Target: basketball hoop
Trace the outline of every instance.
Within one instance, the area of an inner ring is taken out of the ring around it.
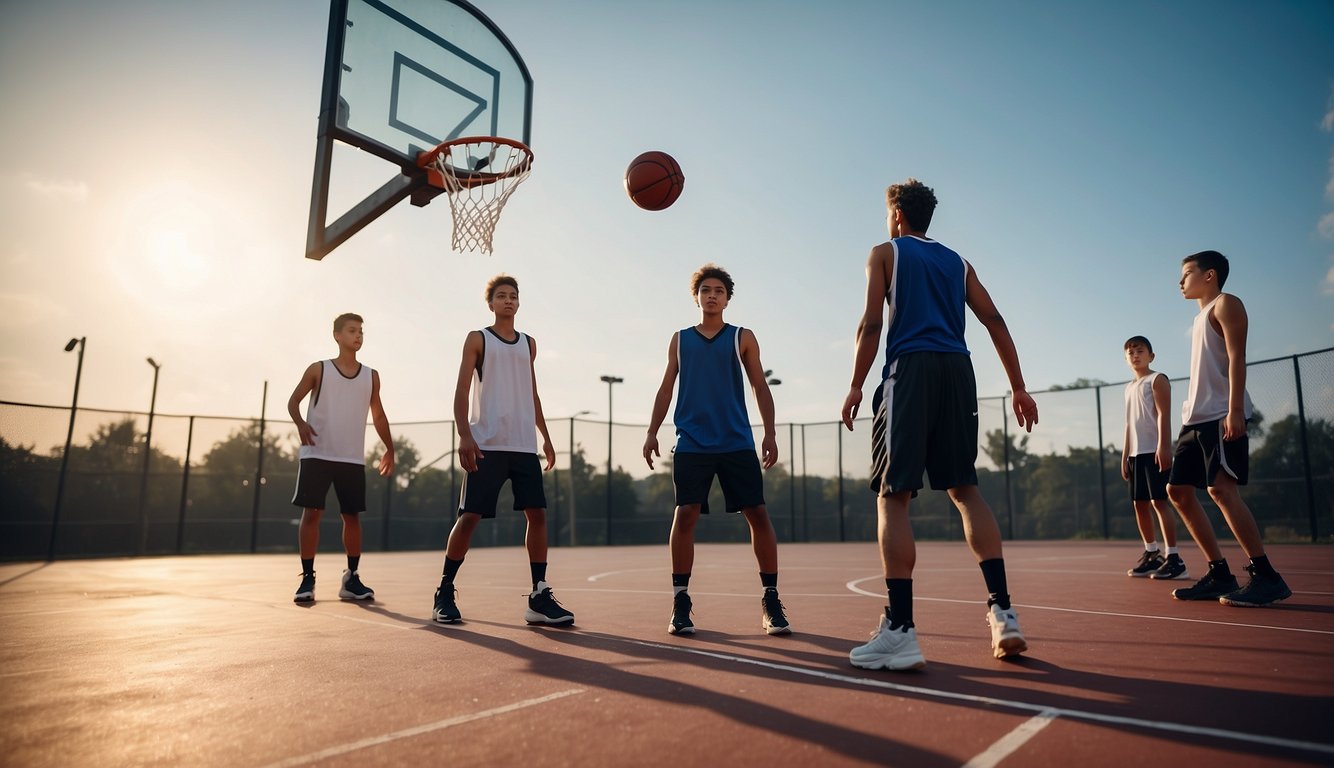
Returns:
[[[525,144],[514,140],[496,137],[466,137],[447,141],[418,156],[417,165],[427,171],[428,182],[448,195],[454,224],[451,245],[454,251],[479,251],[490,254],[492,250],[492,237],[504,206],[518,185],[529,176],[534,156]]]

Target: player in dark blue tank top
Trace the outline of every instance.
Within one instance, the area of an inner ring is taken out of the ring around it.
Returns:
[[[657,433],[667,413],[678,376],[680,381],[674,418],[677,434],[672,466],[676,505],[670,539],[674,604],[668,630],[669,634],[693,634],[692,603],[687,590],[694,560],[694,530],[701,514],[709,513],[707,500],[715,475],[718,479],[728,511],[743,513],[748,523],[763,587],[761,626],[769,634],[789,634],[790,627],[777,593],[777,539],[764,502],[762,471],[745,405],[743,375],[753,389],[763,425],[763,469],[777,462],[773,402],[760,359],[758,342],[751,331],[724,323],[722,315],[732,296],[734,284],[728,272],[710,263],[693,274],[690,287],[701,312],[701,323],[675,333],[669,345],[667,367],[655,400],[642,456],[652,469],[654,456],[660,456]]]
[[[868,261],[866,302],[858,333],[851,386],[842,409],[842,421],[851,430],[862,400],[862,385],[875,359],[886,306],[890,309],[883,380],[873,400],[872,449],[872,489],[877,493],[879,544],[889,602],[871,641],[850,651],[850,663],[861,668],[914,669],[925,665],[913,622],[912,573],[917,558],[908,508],[926,473],[933,489],[946,490],[963,518],[966,538],[980,566],[989,593],[987,619],[992,635],[992,653],[998,658],[1019,654],[1028,649],[1008,594],[999,528],[991,508],[978,491],[976,469],[978,414],[975,378],[964,339],[964,305],[969,307],[988,331],[1009,378],[1018,423],[1030,430],[1037,419],[1037,405],[1026,390],[1014,343],[1001,315],[968,263],[946,247],[925,236],[937,202],[933,191],[913,178],[886,190],[890,241],[874,247]]]

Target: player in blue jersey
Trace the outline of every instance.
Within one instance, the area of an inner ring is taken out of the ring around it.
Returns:
[[[907,509],[927,473],[933,489],[946,490],[962,517],[965,536],[980,565],[989,594],[987,619],[991,628],[993,656],[1001,659],[1027,650],[1008,592],[999,529],[994,514],[977,487],[978,406],[974,373],[964,337],[966,305],[988,331],[1008,377],[1018,424],[1030,430],[1037,421],[1037,405],[1026,389],[1015,346],[1005,322],[971,266],[954,251],[925,236],[937,202],[933,191],[915,179],[890,186],[886,194],[890,240],[873,248],[868,261],[865,309],[857,331],[855,362],[850,388],[842,408],[842,420],[850,431],[862,401],[862,386],[874,361],[888,305],[885,369],[873,400],[871,489],[877,493],[879,543],[889,602],[871,641],[850,651],[850,663],[861,668],[914,669],[925,665],[912,616],[912,575],[917,553]]]
[[[762,584],[762,628],[769,634],[789,634],[790,627],[777,593],[778,564],[777,538],[765,506],[761,460],[757,457],[745,401],[744,383],[750,381],[763,423],[762,466],[766,470],[777,462],[773,401],[761,363],[759,346],[754,332],[725,323],[722,315],[733,295],[734,281],[724,269],[709,263],[693,274],[689,286],[702,315],[698,324],[675,333],[669,343],[667,367],[655,400],[642,455],[651,469],[660,453],[657,432],[666,416],[678,375],[680,380],[674,419],[677,435],[672,467],[676,506],[670,537],[674,606],[668,629],[669,634],[693,634],[692,601],[687,591],[694,560],[694,530],[701,514],[708,514],[707,501],[714,476],[718,477],[727,511],[743,513],[749,526]]]

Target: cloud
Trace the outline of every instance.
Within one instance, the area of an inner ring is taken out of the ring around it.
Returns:
[[[1319,234],[1326,239],[1334,239],[1334,211],[1324,215],[1319,221],[1317,227]]]
[[[1321,127],[1324,131],[1329,132],[1334,131],[1334,88],[1332,88],[1330,97],[1327,103],[1327,110],[1321,122]]]
[[[89,197],[89,189],[87,184],[82,181],[43,179],[37,178],[31,175],[26,175],[24,185],[31,191],[41,197],[48,199],[67,202],[84,202]]]
[[[1322,287],[1322,292],[1327,295],[1334,295],[1334,266],[1331,266],[1326,275]]]

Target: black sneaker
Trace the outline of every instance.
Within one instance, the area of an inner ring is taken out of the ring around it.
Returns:
[[[525,613],[525,621],[529,624],[543,624],[561,626],[568,626],[574,624],[574,614],[566,609],[555,599],[551,589],[543,582],[539,582],[537,591],[531,592],[528,601],[528,607]]]
[[[692,611],[692,600],[686,591],[682,591],[675,594],[672,614],[668,629],[669,634],[678,635],[689,635],[695,633],[695,627],[690,618]]]
[[[1247,565],[1246,569],[1251,576],[1245,587],[1225,595],[1219,597],[1219,602],[1226,605],[1241,607],[1264,607],[1291,596],[1292,592],[1280,575],[1276,573],[1270,576],[1256,574],[1254,565]]]
[[[1225,578],[1216,577],[1214,570],[1210,570],[1205,576],[1195,583],[1192,587],[1175,589],[1172,593],[1174,598],[1180,600],[1213,600],[1238,590],[1239,586],[1235,576],[1229,573]]]
[[[768,635],[774,635],[790,634],[791,630],[789,623],[784,613],[784,608],[775,589],[766,589],[762,598],[762,626]]]
[[[442,584],[435,592],[432,620],[437,623],[448,624],[461,622],[461,615],[455,601],[457,590],[452,583]]]
[[[1176,553],[1171,553],[1166,559],[1160,568],[1149,575],[1149,578],[1157,580],[1168,580],[1189,578],[1189,573],[1185,564],[1180,555]]]
[[[374,600],[374,591],[361,582],[357,571],[344,570],[339,593],[340,599],[361,600]]]
[[[1133,577],[1149,577],[1164,564],[1164,559],[1159,551],[1152,551],[1145,550],[1142,554],[1135,566],[1127,571],[1127,575]]]
[[[302,580],[299,587],[296,591],[293,598],[294,602],[301,603],[314,601],[315,578],[315,572],[302,572]]]

